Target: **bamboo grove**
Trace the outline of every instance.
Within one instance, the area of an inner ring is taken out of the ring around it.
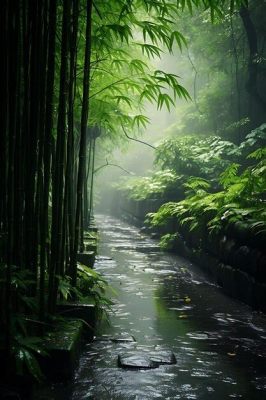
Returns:
[[[115,143],[117,137],[122,137],[146,124],[149,120],[141,112],[144,101],[156,102],[159,109],[163,106],[170,108],[178,97],[190,98],[188,92],[180,85],[178,76],[150,69],[149,59],[160,55],[162,50],[171,52],[174,46],[185,47],[185,39],[175,26],[179,14],[185,8],[199,7],[210,8],[212,17],[221,12],[221,7],[237,7],[242,1],[190,1],[113,0],[109,2],[97,0],[2,0],[1,5],[1,33],[3,38],[1,88],[3,109],[1,115],[0,178],[0,264],[1,268],[0,294],[1,298],[0,325],[5,334],[6,346],[10,350],[15,315],[28,309],[30,299],[34,299],[39,320],[44,322],[48,316],[55,313],[60,279],[65,276],[69,277],[74,288],[77,280],[77,252],[83,250],[83,232],[91,224],[93,205],[93,186],[96,139],[100,134]]]
[[[14,283],[14,278],[20,271],[27,271],[29,285],[24,293],[38,299],[39,319],[44,320],[48,312],[54,314],[58,290],[59,276],[70,275],[75,286],[77,264],[76,255],[81,244],[80,240],[82,230],[89,225],[89,204],[83,200],[91,174],[91,165],[86,161],[87,142],[92,149],[93,135],[87,129],[90,70],[92,1],[80,5],[78,1],[67,0],[60,5],[55,1],[38,1],[30,2],[4,1],[3,30],[5,43],[4,56],[3,96],[5,107],[2,117],[1,142],[1,269],[4,276],[5,287],[1,286],[1,319],[6,331],[7,346],[10,347],[11,311],[19,312],[21,308]],[[78,116],[74,114],[76,99],[77,71],[77,48],[79,36],[79,26],[81,19],[86,26],[85,31],[84,46],[82,50],[84,62],[83,81],[83,94],[80,104],[81,110]]]

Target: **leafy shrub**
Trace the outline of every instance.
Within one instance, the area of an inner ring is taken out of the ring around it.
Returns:
[[[191,178],[185,185],[188,190],[186,198],[178,203],[172,202],[167,203],[161,206],[157,213],[150,214],[151,224],[156,225],[164,224],[168,219],[173,217],[177,218],[181,225],[187,224],[190,230],[192,230],[207,226],[208,232],[219,231],[239,221],[247,222],[255,234],[266,230],[266,209],[265,204],[266,182],[265,178],[266,172],[266,148],[261,148],[250,154],[247,158],[255,160],[255,164],[244,169],[243,173],[239,173],[240,165],[235,163],[231,164],[220,176],[220,184],[223,189],[215,193],[210,193],[209,190],[211,186],[209,182],[201,178]]]
[[[173,249],[174,244],[177,239],[180,236],[177,233],[175,234],[166,234],[161,237],[159,245],[160,245],[161,249],[165,250],[169,250]]]
[[[149,198],[163,198],[166,194],[177,190],[178,187],[182,187],[182,183],[184,182],[184,177],[181,175],[179,175],[170,169],[164,169],[166,170],[155,172],[151,177],[145,177],[133,178],[115,186],[121,191],[127,194],[128,197],[137,200],[141,200]]]
[[[240,153],[237,146],[231,142],[222,140],[222,139],[216,136],[212,136],[203,138],[199,138],[195,136],[184,136],[186,137],[172,138],[166,140],[157,148],[156,153],[155,163],[164,169],[169,168],[180,174],[184,174],[188,176],[194,175],[211,178],[212,177],[216,177],[225,167],[229,165],[231,159]]]
[[[64,300],[70,300],[74,297],[81,302],[93,303],[99,309],[112,304],[110,300],[106,296],[106,292],[108,288],[110,288],[106,280],[98,273],[91,268],[85,265],[78,263],[77,269],[78,275],[77,283],[77,287],[73,287],[71,283],[71,278],[68,276],[59,279],[59,285],[58,289],[60,293]]]
[[[158,225],[165,224],[170,218],[176,218],[181,225],[187,225],[189,230],[200,229],[210,232],[217,232],[237,222],[246,222],[255,235],[266,230],[266,212],[265,207],[266,177],[266,152],[265,148],[266,134],[266,125],[265,123],[248,134],[243,142],[239,146],[215,136],[204,138],[198,138],[194,136],[189,136],[167,139],[156,150],[156,164],[162,167],[162,171],[156,172],[150,177],[136,178],[125,183],[121,188],[132,199],[139,200],[157,196],[163,198],[176,200],[162,205],[157,212],[148,215],[151,225]],[[170,237],[166,236],[162,241],[162,245],[166,247]],[[168,194],[176,192],[176,197]],[[175,202],[180,197],[185,199]]]
[[[223,171],[226,166],[230,165],[230,157],[235,156],[238,152],[238,148],[233,143],[226,141],[214,136],[208,138],[200,139],[193,136],[187,136],[185,137],[168,139],[161,144],[156,150],[156,154],[155,163],[163,169],[156,172],[151,176],[132,178],[116,185],[118,189],[126,194],[129,198],[137,200],[142,200],[150,198],[169,198],[178,199],[184,197],[183,185],[190,176],[197,174],[204,177],[213,179]]]

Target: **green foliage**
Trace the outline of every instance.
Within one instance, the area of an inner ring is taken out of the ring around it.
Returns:
[[[43,348],[42,338],[33,336],[27,337],[19,335],[16,335],[13,341],[11,350],[11,354],[14,359],[15,363],[16,373],[19,375],[24,375],[26,371],[38,382],[43,381],[44,377],[40,368],[36,355],[40,355],[47,356],[47,354]]]
[[[148,198],[159,198],[163,197],[173,191],[175,191],[178,186],[180,186],[183,181],[183,177],[181,175],[177,175],[173,170],[168,169],[161,171],[155,172],[152,176],[148,177],[131,178],[123,181],[125,182],[114,185],[121,191],[128,195],[128,197],[137,200],[142,200]]]
[[[173,25],[178,15],[178,6],[173,2],[150,2],[144,0],[125,4],[113,2],[102,2],[97,5],[97,12],[93,14],[92,51],[92,72],[90,101],[91,105],[90,120],[91,125],[100,124],[104,129],[103,139],[107,138],[117,142],[120,138],[124,138],[122,126],[136,133],[141,127],[145,128],[148,120],[141,110],[146,101],[155,103],[160,110],[164,105],[168,110],[175,105],[175,97],[181,97],[189,100],[189,94],[185,88],[181,86],[177,75],[155,70],[148,59],[159,58],[164,49],[171,53],[175,45],[182,49],[186,44],[185,37],[177,29],[173,29]],[[78,62],[82,62],[82,58],[78,56]],[[85,40],[81,36],[80,41]]]
[[[98,273],[91,268],[79,263],[77,268],[78,274],[77,287],[74,288],[71,283],[71,278],[67,276],[59,277],[59,285],[58,290],[64,300],[71,300],[74,296],[78,301],[86,303],[92,303],[96,305],[99,310],[107,306],[109,307],[112,303],[106,295],[107,290],[111,289],[106,280]]]
[[[163,224],[172,217],[177,218],[181,226],[185,224],[192,230],[200,228],[206,229],[210,232],[216,232],[222,229],[227,229],[230,225],[240,221],[248,224],[255,234],[262,231],[266,232],[266,211],[265,204],[266,182],[265,178],[266,166],[266,161],[265,152],[260,150],[255,153],[256,157],[258,152],[260,159],[254,164],[246,168],[239,173],[240,164],[232,163],[220,176],[220,183],[223,189],[214,193],[209,193],[210,183],[200,178],[192,178],[184,185],[190,189],[185,199],[177,203],[172,202],[164,204],[156,213],[150,215],[150,220],[153,225],[159,225]]]
[[[42,343],[42,338],[35,336],[30,327],[32,322],[38,324],[37,305],[36,297],[31,295],[31,290],[33,289],[35,282],[33,273],[31,271],[12,266],[11,287],[11,294],[12,302],[17,305],[16,312],[12,312],[10,316],[10,353],[11,361],[14,366],[14,370],[17,375],[31,375],[37,382],[42,381],[43,377],[36,355],[46,355]],[[2,264],[0,270],[0,292],[1,292],[6,282],[4,273],[6,268],[6,266]],[[1,314],[5,314],[8,310],[2,310]]]
[[[156,150],[156,163],[164,169],[148,177],[134,178],[117,187],[127,194],[129,198],[140,200],[151,198],[177,199],[181,197],[185,198],[178,202],[169,202],[161,206],[157,213],[149,214],[147,219],[154,225],[162,225],[172,218],[177,218],[181,226],[186,224],[190,230],[201,229],[211,232],[224,229],[238,221],[247,222],[255,232],[266,230],[265,196],[266,188],[266,166],[265,162],[266,154],[265,147],[259,147],[265,140],[265,123],[247,135],[239,147],[229,141],[225,141],[218,137],[198,138],[194,136],[166,139]],[[168,236],[163,239],[163,245],[167,243]],[[238,163],[231,161],[237,159]]]
[[[181,174],[192,175],[199,175],[205,177],[216,177],[229,163],[231,157],[239,154],[238,148],[231,142],[222,140],[221,138],[214,136],[199,138],[195,136],[186,136],[184,137],[166,139],[156,150],[155,163],[163,168],[170,168]]]
[[[229,173],[233,174],[237,164],[232,162],[232,159],[241,159],[241,149],[253,149],[261,142],[254,139],[251,146],[249,134],[246,141],[239,147],[232,143],[215,136],[200,138],[193,136],[187,136],[167,139],[157,147],[155,154],[155,163],[163,169],[156,172],[151,176],[126,179],[123,183],[119,183],[116,187],[125,193],[132,199],[141,200],[148,198],[178,198],[184,194],[184,188],[189,193],[211,188],[212,191],[220,186],[217,178],[221,173],[221,184],[224,178],[229,179]],[[191,178],[193,175],[198,177]],[[259,154],[255,152],[254,156]]]
[[[191,88],[190,92],[194,102],[178,112],[177,120],[173,125],[172,130],[173,134],[215,134],[239,144],[249,130],[260,123],[264,117],[265,111],[261,112],[256,110],[256,98],[250,98],[247,89],[248,61],[249,47],[246,32],[241,19],[236,11],[241,2],[218,1],[204,2],[206,9],[199,8],[195,11],[194,4],[191,0],[191,10],[184,1],[184,12],[178,27],[187,39],[188,57],[187,69],[189,70],[191,78],[185,86]],[[260,2],[249,4],[248,10],[256,32],[258,43],[264,40],[265,33],[260,27],[265,25],[265,5]],[[264,87],[265,53],[263,46],[258,45],[258,59],[256,56],[256,62],[261,73],[257,80],[258,87]],[[250,106],[251,102],[254,102],[253,112]],[[211,10],[211,21],[209,17],[209,6]]]
[[[240,166],[239,164],[233,163],[220,175],[220,183],[226,188],[228,187],[235,182],[238,170]]]
[[[57,277],[59,281],[58,288],[58,292],[64,300],[67,300],[72,297],[71,296],[73,293],[73,288],[71,284],[71,279],[69,276],[65,275],[66,276],[59,276]]]
[[[98,308],[102,308],[106,306],[109,307],[112,303],[106,295],[107,289],[112,290],[111,289],[106,280],[98,273],[92,269],[82,264],[78,264],[78,290],[80,294],[80,300],[85,301],[89,299],[94,302],[94,303]]]
[[[11,266],[11,289],[12,297],[14,297],[13,301],[17,304],[17,310],[22,312],[23,315],[29,313],[37,311],[37,305],[36,298],[31,295],[31,291],[34,287],[35,284],[34,275],[32,272],[26,269],[21,269],[15,266]],[[7,267],[5,264],[0,264],[0,291],[4,286],[6,282],[6,277],[5,275]],[[17,314],[13,314],[14,322]],[[2,315],[7,311],[2,309]],[[16,330],[17,326],[14,326],[14,330]]]
[[[266,155],[265,154],[265,148],[262,148],[265,146],[266,138],[266,124],[264,123],[257,128],[253,130],[247,135],[246,136],[245,140],[240,144],[240,149],[243,155],[245,155],[249,158],[261,158]]]
[[[173,249],[174,244],[176,241],[178,237],[178,234],[166,234],[161,237],[159,244],[161,248],[161,249],[165,250],[169,250]]]
[[[184,185],[184,187],[189,189],[190,190],[196,191],[202,189],[207,190],[205,189],[209,189],[211,185],[210,184],[206,179],[194,177],[190,177]]]

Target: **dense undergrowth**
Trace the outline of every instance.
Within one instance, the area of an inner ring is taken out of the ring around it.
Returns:
[[[148,214],[148,221],[154,226],[163,225],[172,218],[176,219],[180,225],[187,225],[190,231],[206,227],[209,233],[225,231],[230,225],[241,222],[255,235],[266,232],[266,211],[265,204],[266,182],[266,150],[265,146],[266,134],[266,123],[248,134],[243,142],[238,146],[231,142],[223,140],[218,137],[199,138],[194,136],[171,138],[163,142],[156,151],[156,165],[162,169],[156,172],[150,177],[136,178],[121,185],[121,190],[130,198],[137,200],[156,198],[163,198],[165,202],[156,213]],[[171,238],[170,236],[163,244],[164,248]],[[169,194],[172,201],[169,202]]]

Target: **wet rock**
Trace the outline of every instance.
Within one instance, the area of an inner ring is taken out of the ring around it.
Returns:
[[[159,366],[159,364],[151,360],[149,356],[141,354],[125,354],[123,355],[119,355],[118,358],[118,366],[123,368],[138,369],[151,369],[155,368]]]
[[[105,256],[100,255],[101,256],[97,255],[99,256],[96,256],[96,260],[99,261],[108,261],[113,260],[111,257]]]
[[[248,304],[253,304],[254,302],[254,295],[253,297],[255,285],[255,280],[251,276],[246,273],[239,270],[237,270],[236,273],[236,278],[235,282],[237,283],[236,286],[236,297],[242,301]]]
[[[98,228],[95,224],[91,223],[87,229],[87,231],[92,232],[98,232]]]
[[[247,272],[248,272],[249,268],[250,258],[250,249],[248,246],[244,245],[242,246],[240,246],[235,253],[235,260],[237,268],[240,268],[242,271]]]
[[[136,342],[136,339],[132,336],[128,335],[122,336],[118,336],[102,335],[102,336],[94,338],[94,341],[110,341],[116,343],[129,343]]]
[[[136,342],[135,338],[132,336],[128,336],[130,337],[112,337],[109,339],[113,342],[117,343],[121,343]]]
[[[89,241],[84,241],[85,250],[87,251],[91,251],[96,252],[97,250],[97,242],[92,240],[87,240]]]
[[[40,364],[41,369],[48,378],[57,381],[66,380],[72,378],[76,367],[81,346],[83,331],[83,321],[71,319],[70,320],[66,320],[58,326],[56,330],[52,329],[51,331],[47,332],[47,336],[43,340],[43,346],[46,353],[37,357]]]
[[[135,250],[143,253],[157,252],[161,251],[160,247],[158,245],[148,244],[146,245],[137,245],[135,248]]]
[[[193,339],[198,340],[206,340],[210,339],[210,335],[208,333],[202,332],[190,332],[186,334],[188,336]],[[226,323],[227,325],[227,321],[226,320],[222,320]],[[219,320],[221,321],[221,317]]]
[[[118,357],[118,365],[123,368],[148,369],[156,368],[160,365],[169,365],[176,364],[176,358],[173,352],[166,350],[159,350],[161,351],[156,351],[144,354],[140,352],[120,355]]]
[[[262,253],[258,255],[258,259],[257,268],[258,274],[257,274],[259,282],[266,282],[266,255]]]
[[[155,363],[159,365],[165,364],[169,365],[174,364],[176,364],[176,358],[173,352],[169,351],[159,351],[161,352],[156,352],[150,356],[150,359]]]
[[[89,267],[93,267],[93,265],[95,261],[95,252],[91,251],[87,251],[82,253],[77,253],[77,261],[84,265]]]
[[[140,229],[140,233],[141,232],[145,233],[148,232],[148,228],[146,226],[142,226]]]
[[[261,282],[256,282],[255,287],[254,293],[255,297],[254,302],[256,307],[259,308],[264,312],[266,312],[266,284]]]
[[[160,238],[160,234],[156,232],[152,232],[150,236],[152,237],[150,238],[159,239]]]

